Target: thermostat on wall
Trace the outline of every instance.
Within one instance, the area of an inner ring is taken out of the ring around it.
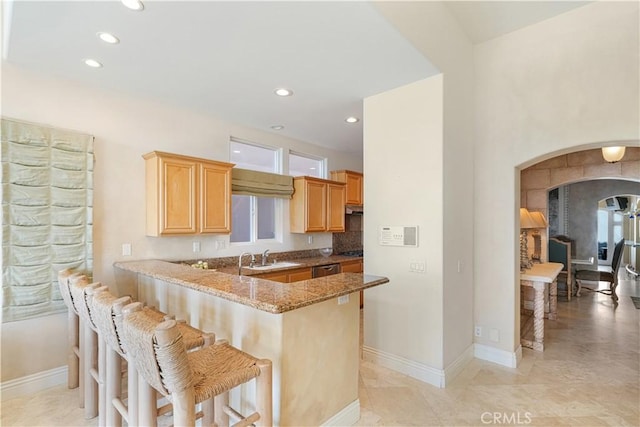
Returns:
[[[418,226],[380,226],[379,241],[380,245],[387,246],[399,246],[418,247]]]

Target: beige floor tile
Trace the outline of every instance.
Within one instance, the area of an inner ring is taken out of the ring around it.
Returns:
[[[490,421],[497,417],[506,425],[505,420],[512,421],[510,425],[553,426],[640,426],[640,310],[635,309],[628,295],[640,295],[640,281],[622,280],[618,289],[621,298],[617,307],[609,297],[598,293],[586,292],[570,301],[561,298],[558,305],[559,320],[545,322],[545,352],[523,349],[523,357],[518,367],[513,369],[475,359],[443,390],[370,362],[361,361],[359,384],[361,417],[356,426],[482,426],[499,424]],[[60,386],[22,398],[2,402],[0,422],[4,426],[97,426],[97,420],[84,420],[77,404],[77,391]],[[170,420],[161,420],[166,425]]]

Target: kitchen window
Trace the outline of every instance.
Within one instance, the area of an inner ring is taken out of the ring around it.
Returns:
[[[326,178],[326,159],[306,154],[298,153],[290,150],[289,157],[289,175],[294,176],[310,176],[320,178]]]
[[[280,240],[282,235],[281,226],[282,222],[282,200],[277,198],[233,194],[232,199],[232,232],[230,238],[231,243],[249,243],[270,240]],[[237,168],[281,174],[281,150],[274,148],[232,139],[230,143],[230,160]]]

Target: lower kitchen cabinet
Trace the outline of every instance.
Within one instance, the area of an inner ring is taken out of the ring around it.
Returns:
[[[363,272],[363,263],[361,259],[356,259],[358,260],[349,261],[345,261],[341,262],[341,272],[345,273],[346,272],[360,273]]]
[[[308,280],[312,278],[312,268],[298,268],[300,269],[295,269],[283,271],[272,272],[255,275],[251,276],[278,282],[286,283],[290,283],[304,280]]]

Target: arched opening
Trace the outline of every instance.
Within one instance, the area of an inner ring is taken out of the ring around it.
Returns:
[[[541,212],[547,219],[550,225],[545,229],[540,230],[542,241],[541,262],[547,262],[549,236],[563,235],[574,242],[573,257],[582,260],[598,256],[598,201],[621,194],[636,196],[640,195],[640,170],[637,165],[640,158],[640,149],[635,142],[633,147],[628,146],[626,156],[618,163],[608,163],[604,160],[600,149],[581,150],[554,156],[543,157],[536,163],[531,163],[520,169],[520,206],[534,212]],[[632,234],[622,215],[616,215],[610,226],[619,225],[618,234],[625,233],[636,238],[637,234]],[[630,254],[627,249],[623,263],[636,262],[636,253]],[[523,307],[527,304],[523,302],[517,309],[516,325],[523,326],[518,322]],[[578,218],[579,227],[569,221],[572,214]],[[612,250],[613,246],[609,241],[609,226],[607,222],[607,244]],[[561,199],[563,203],[552,204],[553,197]],[[566,286],[563,292],[570,292],[570,287]],[[533,243],[529,242],[529,247],[533,247]],[[614,308],[616,304],[608,304]],[[587,210],[585,203],[590,205]]]

